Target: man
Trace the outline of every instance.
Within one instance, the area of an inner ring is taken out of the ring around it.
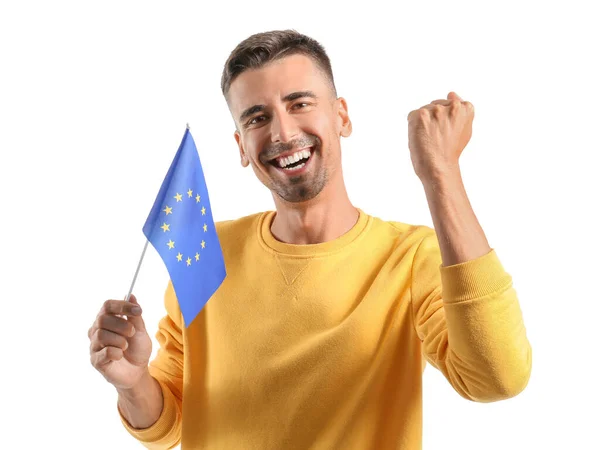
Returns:
[[[259,180],[272,191],[276,210],[216,224],[229,275],[189,328],[185,328],[171,283],[165,293],[166,316],[159,322],[157,357],[149,364],[152,346],[137,302],[106,301],[89,332],[92,364],[117,388],[119,413],[126,429],[148,448],[170,448],[181,442],[182,448],[231,449],[415,449],[421,448],[422,376],[426,360],[442,372],[459,395],[475,402],[492,402],[515,396],[527,386],[531,368],[531,352],[513,283],[486,239],[471,208],[461,180],[458,159],[471,136],[473,106],[452,93],[408,114],[410,153],[415,172],[423,183],[435,228],[383,221],[350,204],[342,174],[340,139],[353,131],[345,99],[337,97],[330,63],[323,48],[313,40],[290,30],[256,34],[238,45],[225,64],[221,86],[236,125],[235,137],[243,167],[251,166]]]

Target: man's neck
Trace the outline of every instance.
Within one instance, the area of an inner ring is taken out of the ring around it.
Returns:
[[[316,244],[334,240],[349,231],[358,222],[359,212],[351,203],[344,186],[335,192],[326,192],[327,189],[320,193],[318,197],[306,202],[298,203],[292,203],[276,200],[276,215],[271,226],[271,232],[276,239],[282,242],[301,245],[308,244]]]

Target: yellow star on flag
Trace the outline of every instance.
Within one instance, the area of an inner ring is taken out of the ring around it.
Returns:
[[[182,200],[182,194],[177,193],[174,197],[175,198],[177,202],[181,202]]]
[[[177,258],[178,261],[182,261],[182,256],[184,256],[180,253],[178,253]]]
[[[188,257],[186,261],[188,267],[189,266],[191,265],[191,258]]]
[[[164,232],[169,231],[170,231],[169,227],[170,225],[165,223],[159,228],[162,228]]]
[[[200,256],[199,253],[196,253],[195,258],[196,261],[199,261]]]
[[[205,215],[206,210],[205,207],[202,207],[201,211],[203,216],[204,215]]]
[[[163,211],[167,214],[165,215],[172,214],[172,209],[173,208],[166,206],[164,210]]]
[[[187,192],[189,198],[193,197],[192,196],[192,192],[193,193],[191,189],[190,188]]]
[[[203,250],[205,247],[205,242],[204,239],[201,243],[201,246]]]
[[[196,196],[196,201],[197,203],[200,202],[200,196],[198,193]]]
[[[203,229],[204,232],[207,232],[207,226],[208,225],[204,224]]]
[[[173,249],[174,247],[174,243],[175,245],[174,241],[170,240],[169,241],[167,244],[169,248],[169,249]]]

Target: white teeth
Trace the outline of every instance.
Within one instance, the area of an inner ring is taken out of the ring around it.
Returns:
[[[292,168],[288,168],[286,167],[282,169],[284,170],[289,170],[287,171],[299,169],[305,166],[306,164],[307,163],[303,163],[299,165]]]
[[[289,156],[277,159],[279,167],[284,168],[289,165],[294,163],[302,159],[310,157],[310,149],[304,149],[293,154]],[[295,168],[301,167],[305,164],[303,164]]]

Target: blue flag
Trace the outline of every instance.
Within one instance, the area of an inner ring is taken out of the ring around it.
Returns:
[[[223,255],[216,231],[209,200],[208,192],[201,164],[195,143],[189,129],[186,129],[183,139],[165,178],[144,226],[143,233],[160,255],[167,268],[187,328],[221,284],[226,275]]]

